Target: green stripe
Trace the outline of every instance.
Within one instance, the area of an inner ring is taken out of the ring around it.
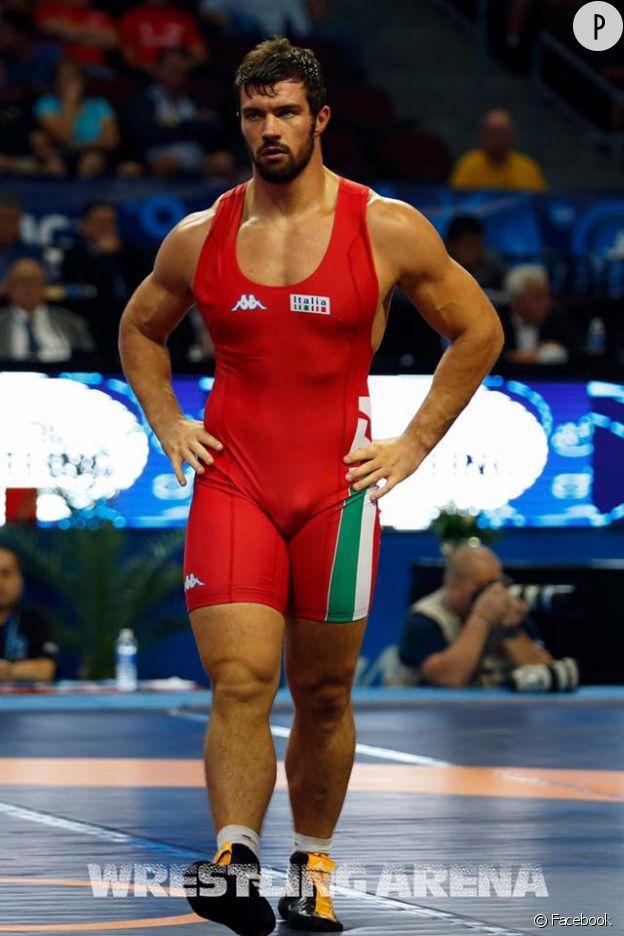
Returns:
[[[366,491],[357,491],[349,489],[349,499],[344,502],[341,515],[335,558],[330,585],[327,617],[333,620],[352,621],[355,604],[358,560],[363,511]]]

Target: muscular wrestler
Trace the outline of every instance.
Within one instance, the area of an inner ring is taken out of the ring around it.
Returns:
[[[416,210],[333,174],[322,163],[321,138],[330,118],[320,66],[312,53],[278,39],[263,42],[244,58],[235,79],[242,133],[253,165],[253,179],[223,194],[210,209],[187,217],[164,240],[153,271],[133,295],[121,321],[120,346],[124,370],[182,485],[186,484],[184,461],[195,474],[185,556],[185,585],[193,632],[214,693],[205,751],[207,784],[218,841],[214,863],[194,869],[220,871],[226,884],[222,896],[188,896],[195,911],[246,936],[269,934],[276,924],[273,910],[256,888],[260,829],[276,780],[276,761],[269,723],[283,653],[296,712],[285,761],[296,837],[290,872],[312,887],[281,899],[279,911],[290,926],[311,931],[341,931],[324,885],[333,867],[329,853],[353,765],[355,737],[349,694],[374,587],[379,539],[378,501],[420,466],[469,401],[500,352],[502,339],[498,317],[473,279],[448,256],[435,230]],[[399,438],[372,440],[367,380],[371,359],[383,336],[392,290],[399,283],[431,326],[450,341],[424,403]],[[216,377],[203,422],[184,418],[172,388],[167,338],[194,301],[203,315],[216,347]],[[233,872],[241,865],[252,869],[249,897],[235,896]]]

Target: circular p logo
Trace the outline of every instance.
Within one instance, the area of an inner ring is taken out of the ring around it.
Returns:
[[[576,14],[573,23],[573,31],[578,42],[586,49],[598,52],[607,50],[613,47],[620,39],[624,30],[624,22],[621,14],[615,6],[602,0],[595,0],[582,6]]]

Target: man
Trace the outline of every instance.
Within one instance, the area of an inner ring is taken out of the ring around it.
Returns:
[[[503,572],[500,559],[486,547],[460,546],[451,556],[445,574],[443,587],[415,603],[407,620],[399,648],[399,658],[413,676],[413,681],[459,689],[471,684],[486,685],[501,685],[507,682],[513,668],[529,664],[553,664],[549,652],[537,642],[538,632],[527,617],[527,605],[510,595],[502,582]]]
[[[0,292],[2,288],[2,281],[10,267],[14,262],[24,257],[29,257],[40,260],[41,256],[41,251],[39,247],[28,244],[23,240],[21,234],[22,206],[20,201],[17,197],[10,195],[0,195]]]
[[[95,296],[85,302],[85,315],[101,355],[107,356],[112,360],[115,355],[120,316],[129,297],[148,272],[147,261],[143,253],[138,247],[123,240],[120,233],[118,214],[114,205],[105,201],[95,201],[87,204],[82,212],[79,237],[64,255],[61,268],[61,276],[64,283],[90,285],[95,291]]]
[[[508,312],[502,317],[505,334],[505,357],[511,364],[532,365],[547,365],[564,364],[578,352],[580,342],[571,326],[563,316],[554,314],[549,278],[545,269],[536,265],[524,264],[513,268],[506,277],[504,286],[509,302]]]
[[[200,655],[212,682],[213,708],[206,744],[206,775],[219,847],[213,868],[258,867],[259,831],[275,784],[276,764],[268,718],[279,680],[284,641],[286,672],[296,711],[285,761],[295,828],[292,875],[314,883],[312,896],[285,897],[278,906],[286,922],[297,929],[341,931],[324,887],[333,866],[329,854],[353,763],[355,739],[350,692],[373,590],[379,540],[378,499],[415,471],[464,408],[501,350],[501,330],[496,314],[472,278],[449,259],[435,231],[416,210],[334,175],[322,166],[321,137],[330,117],[320,65],[312,54],[280,38],[263,42],[243,59],[235,80],[242,132],[253,166],[253,179],[222,196],[212,208],[184,219],[161,246],[153,273],[139,288],[122,317],[120,345],[124,370],[182,485],[184,460],[196,474],[185,556],[187,602]],[[452,342],[438,367],[429,396],[401,437],[371,442],[367,378],[372,357],[383,336],[391,291],[398,282],[431,324]],[[166,339],[194,300],[206,320],[216,348],[216,378],[203,423],[185,419],[172,390]],[[231,873],[224,897],[190,896],[195,911],[249,936],[271,933],[276,922],[272,909],[252,886],[253,899],[235,898]]]
[[[459,161],[452,174],[450,182],[451,186],[458,189],[484,189],[507,190],[541,191],[547,188],[546,181],[537,162],[528,156],[513,150],[514,129],[511,117],[505,110],[491,110],[484,116],[481,133],[481,147],[467,152]]]
[[[58,649],[55,645],[49,620],[36,609],[22,603],[24,580],[18,557],[12,549],[0,546],[0,682],[29,681],[50,682],[55,676]]]
[[[474,215],[457,215],[450,220],[446,236],[446,245],[450,256],[470,273],[491,298],[501,290],[506,271],[505,265],[498,255],[486,247],[484,224]]]
[[[35,18],[41,32],[60,43],[66,57],[85,66],[106,67],[108,54],[118,47],[118,34],[114,19],[103,9],[93,8],[90,0],[51,0],[36,5]],[[106,4],[100,4],[104,9]]]
[[[125,64],[130,68],[150,73],[160,54],[164,49],[181,48],[187,49],[194,66],[202,65],[208,60],[208,52],[194,17],[179,9],[167,0],[145,0],[141,5],[132,4],[121,18],[119,26],[121,51]]]
[[[187,86],[194,63],[185,49],[165,49],[160,54],[154,67],[156,82],[148,87],[135,101],[129,111],[126,122],[135,142],[152,173],[161,177],[183,174],[199,174],[203,168],[209,169],[208,152],[216,150],[223,137],[221,123],[216,112],[203,107],[188,94]]]
[[[54,81],[58,64],[62,56],[61,50],[51,42],[41,41],[38,37],[36,24],[30,14],[17,10],[4,10],[0,16],[0,49],[6,70],[6,88],[11,94],[12,98],[21,101],[22,105],[28,104],[52,85]]]
[[[24,258],[14,263],[5,278],[5,290],[9,308],[0,310],[0,359],[15,361],[61,362],[69,360],[77,354],[94,352],[94,344],[86,322],[78,315],[65,309],[47,305],[45,298],[47,284],[44,268],[36,260]]]

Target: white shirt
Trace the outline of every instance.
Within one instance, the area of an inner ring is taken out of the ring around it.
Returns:
[[[11,322],[11,358],[15,360],[36,360],[45,362],[70,360],[72,350],[69,340],[52,322],[46,304],[40,304],[30,316],[26,311],[19,307],[14,305],[10,307]],[[28,351],[29,345],[27,323],[29,319],[32,323],[33,331],[38,347],[37,353],[33,356]]]
[[[512,317],[512,323],[514,328],[518,350],[526,352],[537,352],[539,345],[539,331],[537,325],[525,322],[515,313]]]
[[[569,357],[567,349],[556,341],[540,342],[538,325],[524,322],[516,313],[512,317],[512,321],[516,337],[516,343],[519,350],[537,354],[537,362],[541,364],[558,364],[565,363]]]

